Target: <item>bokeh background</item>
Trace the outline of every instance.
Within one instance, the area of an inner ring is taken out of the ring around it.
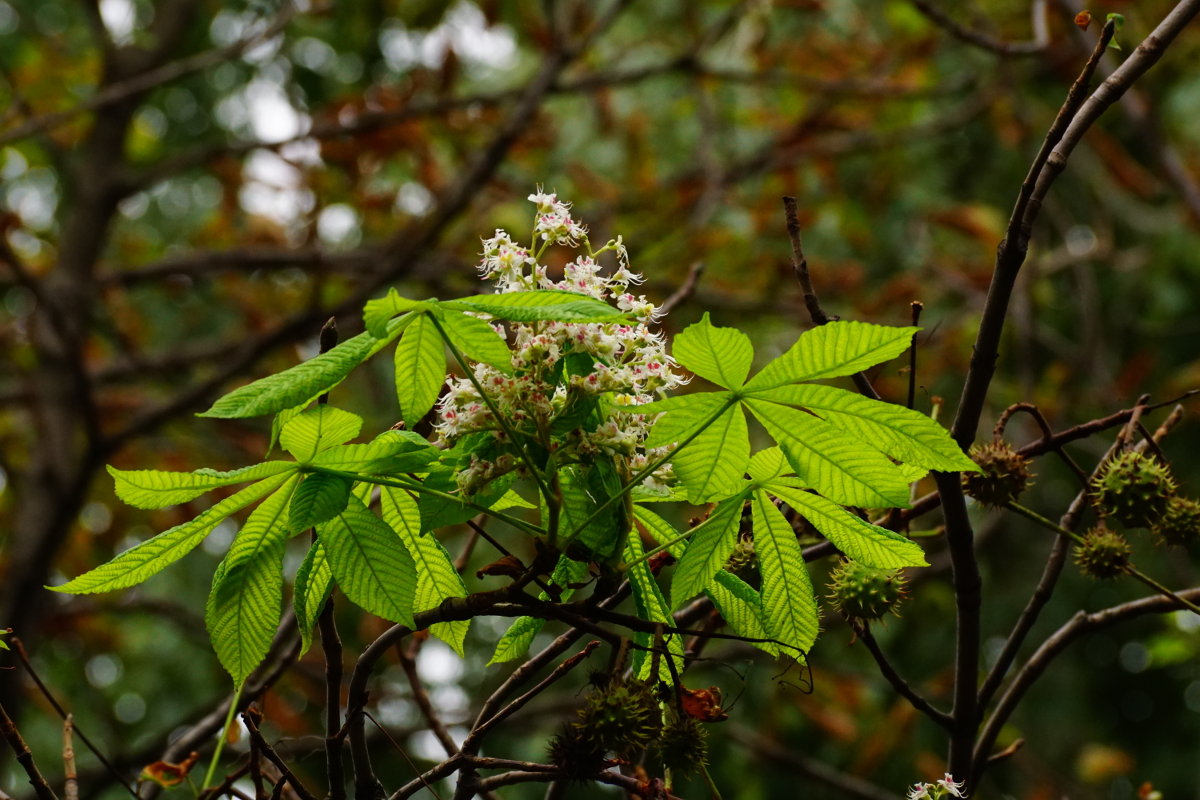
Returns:
[[[697,287],[662,325],[675,332],[709,310],[716,323],[746,329],[764,361],[810,325],[793,274],[780,196],[797,196],[807,256],[825,309],[848,319],[907,325],[912,301],[923,302],[915,406],[949,421],[960,390],[996,249],[1025,170],[1097,35],[1075,27],[1073,0],[860,3],[849,0],[582,2],[382,0],[218,3],[214,0],[0,0],[0,627],[13,626],[47,684],[115,762],[135,772],[229,691],[203,630],[202,607],[212,569],[235,529],[224,525],[194,555],[138,589],[111,596],[61,597],[44,590],[202,509],[202,504],[143,513],[117,502],[103,468],[229,469],[261,458],[270,423],[195,419],[220,392],[313,355],[321,323],[335,315],[344,337],[357,332],[360,303],[394,285],[410,297],[474,293],[479,240],[501,226],[520,236],[532,226],[528,193],[540,185],[571,201],[597,242],[621,234],[650,296],[661,302],[701,268]],[[1004,406],[1032,401],[1058,429],[1129,407],[1144,393],[1163,401],[1200,385],[1200,30],[1193,25],[1144,79],[1090,131],[1049,196],[1015,297],[981,439]],[[991,774],[986,797],[1132,799],[1147,780],[1169,798],[1200,797],[1200,624],[1183,612],[1106,630],[1081,640],[1056,663],[1000,738],[1026,746]],[[831,614],[804,675],[731,644],[709,647],[690,682],[724,688],[733,720],[712,728],[712,773],[727,797],[898,797],[912,781],[941,777],[942,733],[889,690],[844,623]],[[876,630],[882,645],[919,690],[948,706],[953,646],[953,600],[933,514],[918,520],[936,565],[922,574],[902,615]],[[985,583],[985,655],[993,657],[1038,577],[1050,538],[1020,519],[977,509]],[[461,723],[510,668],[485,665],[504,621],[475,622],[464,661],[435,641],[422,646],[417,663],[446,719]],[[265,699],[268,738],[291,740],[299,771],[320,775],[321,664],[313,651]],[[372,691],[378,718],[404,752],[379,737],[380,776],[393,789],[442,751],[421,724],[399,666],[391,663]],[[9,655],[0,652],[0,693],[52,782],[61,780],[60,723]],[[500,740],[511,757],[542,758],[546,738],[578,702],[582,677],[534,703]],[[1037,642],[1074,614],[1145,594],[1139,584],[1096,584],[1070,570],[1030,641]],[[388,363],[377,363],[338,389],[337,401],[381,429],[395,421]],[[1093,14],[1123,13],[1127,23],[1100,68],[1107,75],[1174,4],[1163,0],[1110,0]],[[1200,428],[1186,416],[1163,445],[1185,492],[1200,493]],[[1066,468],[1045,458],[1027,504],[1056,519],[1078,488]],[[1138,540],[1135,562],[1173,587],[1196,584],[1195,552],[1157,550]],[[340,604],[348,658],[384,626]],[[885,398],[903,402],[910,378],[900,361],[871,375]],[[78,745],[86,798],[122,794]],[[29,793],[14,760],[0,757],[0,790],[18,799]],[[1069,448],[1088,469],[1112,442],[1111,431]],[[831,784],[818,766],[870,782],[859,795]],[[1009,432],[1022,445],[1038,435],[1021,420]]]

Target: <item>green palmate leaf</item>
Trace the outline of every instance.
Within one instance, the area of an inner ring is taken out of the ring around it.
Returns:
[[[761,598],[757,591],[732,573],[722,570],[705,591],[721,615],[736,634],[754,639],[772,639],[772,633],[764,615]],[[772,642],[755,642],[754,646],[773,656],[779,654],[779,647]]]
[[[498,642],[490,659],[488,665],[507,662],[521,658],[526,654],[533,640],[545,624],[545,620],[526,616],[517,618]]]
[[[60,586],[48,587],[55,591],[78,594],[105,592],[129,587],[142,582],[189,553],[225,518],[276,490],[294,476],[288,473],[264,479],[219,502],[190,521],[172,528],[123,552],[110,561]]]
[[[503,495],[488,507],[494,511],[502,511],[513,508],[520,508],[531,509],[538,508],[536,504],[530,502],[524,498],[514,490],[510,489]]]
[[[668,605],[647,562],[642,559],[644,552],[638,532],[634,530],[628,535],[623,557],[626,563],[638,562],[627,571],[638,616],[647,621],[661,623],[669,627],[675,624]],[[638,680],[672,681],[672,672],[667,663],[668,657],[675,661],[675,674],[682,672],[684,666],[682,640],[678,635],[666,635],[667,652],[656,658],[644,648],[652,648],[656,646],[653,635],[636,631],[633,641],[641,647],[633,652],[631,668]],[[652,675],[656,661],[658,665],[658,675]]]
[[[236,685],[240,685],[265,658],[281,618],[283,578],[282,574],[284,547],[289,531],[288,508],[299,479],[295,474],[255,509],[236,536],[229,551],[216,570],[206,608],[205,618],[211,641],[222,665],[231,675]]]
[[[868,566],[884,569],[893,569],[908,566],[927,566],[924,553],[920,546],[897,533],[869,524],[828,499],[805,491],[792,480],[784,478],[768,482],[764,488],[785,502],[808,521],[847,556]]]
[[[330,519],[346,507],[350,494],[351,482],[338,476],[320,473],[307,475],[294,494],[289,515],[295,531],[305,530]]]
[[[745,495],[741,493],[720,503],[707,519],[693,530],[692,536],[673,575],[671,591],[672,607],[677,608],[704,590],[724,566],[735,546]]]
[[[779,403],[804,407],[843,431],[869,444],[895,459],[919,467],[944,471],[977,471],[978,467],[958,446],[945,430],[927,416],[901,406],[871,399],[835,387],[807,384],[777,387],[753,393],[754,397]]]
[[[424,493],[419,494],[418,503],[422,518],[422,530],[427,531],[459,524],[477,515],[480,507],[487,508],[506,495],[517,476],[513,472],[491,482],[479,492],[469,498],[473,506],[455,498]],[[424,487],[446,494],[459,495],[459,490],[455,477],[455,470],[444,465],[432,465],[429,473],[422,482]]]
[[[745,403],[775,440],[802,482],[838,503],[864,507],[906,507],[909,503],[909,485],[905,473],[874,447],[844,433],[828,423],[809,414],[789,407],[760,400],[750,400]]]
[[[358,435],[361,430],[363,422],[362,418],[352,413],[327,405],[320,405],[307,410],[288,421],[280,431],[280,442],[283,448],[300,462],[305,463],[310,461],[320,452],[344,443]]]
[[[666,545],[668,552],[677,559],[682,556],[685,546],[674,526],[652,511],[636,504],[634,510],[635,519],[650,536],[660,545]]]
[[[612,503],[585,527],[580,528],[599,506],[621,490],[621,482],[611,460],[600,458],[590,467],[572,466],[561,469],[559,473],[562,502],[559,534],[565,536],[576,533],[572,542],[586,549],[587,559],[606,560],[617,553],[630,523],[624,502]]]
[[[447,312],[437,318],[455,345],[466,356],[478,362],[484,363],[506,372],[510,372],[512,368],[511,360],[512,354],[503,336],[485,320],[459,313]]]
[[[226,394],[199,416],[221,418],[244,418],[281,412],[295,407],[331,389],[338,384],[356,367],[387,345],[404,327],[396,324],[388,333],[386,338],[376,338],[368,333],[360,334],[339,344],[330,350],[285,371],[264,378]]]
[[[442,308],[466,311],[483,312],[502,319],[525,322],[548,320],[568,322],[613,322],[627,319],[627,315],[602,301],[586,295],[558,290],[532,290],[510,293],[478,295],[441,303]]]
[[[488,664],[507,662],[522,657],[527,651],[534,638],[544,625],[544,620],[527,616],[518,618],[499,641]],[[550,578],[550,582],[561,589],[560,601],[569,600],[574,591],[572,585],[581,583],[588,578],[588,565],[561,555]],[[539,598],[543,600],[551,599],[545,592],[539,592]]]
[[[114,479],[116,495],[128,504],[141,509],[158,509],[187,502],[214,488],[252,481],[295,470],[296,464],[283,461],[273,461],[225,472],[203,469],[192,472],[173,472],[154,470],[124,471],[111,466],[106,469]]]
[[[312,642],[312,630],[331,593],[333,585],[333,575],[322,545],[317,541],[312,544],[296,573],[293,600],[293,605],[302,642],[302,654],[308,651]]]
[[[686,490],[689,502],[697,504],[728,496],[740,488],[749,458],[750,445],[744,411],[739,408],[734,396],[727,392],[688,394],[685,402],[666,406],[666,413],[655,424],[646,441],[646,447],[655,447],[692,440],[672,455],[672,465],[676,476]],[[691,437],[698,428],[699,433]]]
[[[422,535],[420,513],[417,503],[405,490],[389,487],[381,487],[381,511],[384,521],[396,531],[415,563],[417,574],[417,585],[413,605],[414,613],[435,608],[448,598],[467,596],[467,590],[447,551],[434,535]],[[464,641],[470,625],[469,619],[432,625],[431,632],[452,647],[460,656],[464,656]]]
[[[280,433],[283,427],[292,419],[304,411],[318,396],[314,396],[293,407],[281,411],[273,415],[269,441],[266,453],[269,455],[278,443]]]
[[[392,288],[385,297],[373,299],[367,302],[364,308],[364,324],[368,333],[377,338],[383,339],[388,331],[388,323],[394,316],[416,310],[424,310],[430,306],[431,302],[411,300],[400,296],[396,289]]]
[[[395,386],[401,417],[410,428],[416,425],[432,407],[445,380],[445,360],[444,343],[435,325],[427,314],[421,314],[410,324],[395,351]]]
[[[369,443],[340,445],[320,452],[309,462],[315,466],[355,472],[363,474],[420,472],[439,457],[442,451],[432,445],[422,437],[410,431],[389,430],[381,434]]]
[[[676,361],[697,375],[728,389],[739,389],[746,380],[753,360],[753,349],[749,339],[744,333],[734,328],[712,326],[709,320],[709,314],[705,313],[701,320],[685,329],[674,338],[672,353]]]
[[[790,383],[850,375],[895,357],[908,348],[913,335],[920,328],[910,327],[890,327],[850,321],[834,321],[801,334],[794,346],[767,365],[745,385],[747,390],[758,391]]]
[[[748,474],[756,481],[766,481],[786,474],[792,470],[781,449],[776,446],[757,452],[750,460],[747,470]]]
[[[793,528],[764,491],[755,491],[752,500],[752,509],[755,549],[762,579],[762,591],[761,598],[764,618],[773,638],[806,652],[815,640],[819,630],[817,606],[801,549]]]
[[[346,508],[332,519],[318,526],[317,531],[338,585],[350,600],[363,609],[385,619],[411,626],[417,579],[413,560],[395,531],[366,508],[361,501],[352,496]]]

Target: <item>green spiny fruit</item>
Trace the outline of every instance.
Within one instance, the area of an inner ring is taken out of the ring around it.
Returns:
[[[873,620],[881,618],[886,612],[896,613],[895,609],[905,595],[905,579],[899,570],[876,569],[851,560],[844,560],[830,576],[829,597],[835,607],[846,617]]]
[[[1085,574],[1091,577],[1101,579],[1113,578],[1123,573],[1130,564],[1132,549],[1128,541],[1122,535],[1103,526],[1098,526],[1088,531],[1075,549],[1075,562]]]
[[[616,681],[592,691],[585,704],[579,711],[574,726],[582,738],[603,752],[611,752],[621,756],[629,756],[648,748],[661,733],[662,717],[659,703],[652,688],[647,683]]]
[[[737,544],[726,562],[726,570],[752,585],[757,585],[759,575],[754,542],[751,536],[743,536],[738,538]]]
[[[1126,451],[1113,458],[1102,467],[1091,483],[1093,501],[1102,513],[1129,527],[1147,527],[1165,513],[1169,498],[1174,494],[1176,486],[1168,468],[1153,458],[1134,451]]]
[[[969,455],[980,468],[981,472],[963,474],[964,491],[985,506],[1000,507],[1011,501],[1016,500],[1029,484],[1033,476],[1029,469],[1031,460],[1019,454],[1007,442],[997,440],[984,445],[972,445]]]
[[[682,777],[687,777],[695,773],[707,762],[708,756],[707,730],[700,721],[689,716],[671,713],[656,744],[656,749],[665,767]]]
[[[568,780],[575,781],[589,780],[599,772],[608,767],[609,763],[605,758],[605,752],[587,739],[581,731],[571,724],[564,724],[559,733],[552,738],[548,750],[549,760],[560,769]]]
[[[1200,538],[1200,503],[1193,499],[1179,496],[1174,496],[1169,499],[1163,514],[1152,526],[1151,530],[1159,540],[1168,545],[1188,545]]]

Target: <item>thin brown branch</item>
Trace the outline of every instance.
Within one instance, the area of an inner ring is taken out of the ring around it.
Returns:
[[[691,266],[683,282],[659,307],[658,314],[660,318],[667,316],[677,307],[688,300],[694,294],[704,270],[704,262],[696,261]]]
[[[902,697],[903,697],[918,711],[946,730],[952,730],[953,721],[950,715],[933,706],[928,700],[917,693],[897,671],[883,652],[873,635],[868,624],[864,622],[852,627],[875,661],[882,675]]]
[[[439,715],[431,700],[417,671],[416,661],[412,653],[405,650],[403,643],[397,643],[395,649],[401,666],[409,683],[413,699],[426,722],[428,730],[434,734],[448,756],[453,756],[459,752],[459,747]]]
[[[245,711],[240,715],[250,736],[261,753],[278,769],[285,780],[290,784],[301,800],[319,800],[316,796],[300,781],[290,769],[287,764],[263,737],[255,719],[256,715]]]
[[[975,787],[987,764],[987,758],[1001,729],[1021,700],[1053,660],[1077,639],[1086,634],[1144,615],[1167,613],[1181,609],[1180,603],[1172,598],[1157,595],[1132,601],[1091,613],[1080,611],[1046,639],[1025,664],[1006,690],[983,728],[976,747],[975,760],[976,770],[968,780],[968,785]],[[1189,602],[1200,602],[1200,586],[1176,593]]]
[[[38,800],[57,800],[57,797],[36,766],[33,755],[4,707],[0,704],[0,733],[13,751],[18,762],[26,774]]]
[[[962,24],[956,21],[928,0],[910,0],[913,6],[933,22],[959,40],[997,55],[1009,57],[1038,55],[1044,52],[1048,45],[1048,41],[1041,39],[1026,41],[1006,41]],[[1035,23],[1034,27],[1035,33],[1044,33],[1044,26],[1037,24],[1036,17],[1040,9],[1044,14],[1044,2],[1034,3]]]

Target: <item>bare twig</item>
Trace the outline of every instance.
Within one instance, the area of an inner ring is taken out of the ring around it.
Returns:
[[[241,718],[246,726],[250,736],[259,750],[280,772],[283,777],[293,788],[301,800],[318,800],[314,794],[294,775],[285,762],[264,739],[255,719],[256,714],[242,713]]]
[[[1034,3],[1034,22],[1035,40],[1013,42],[1005,41],[957,22],[928,0],[910,0],[913,6],[933,22],[959,40],[1000,56],[1023,56],[1038,55],[1046,50],[1048,43],[1045,26],[1038,19],[1039,12],[1044,14],[1044,2]]]
[[[864,623],[852,626],[855,632],[873,657],[883,676],[899,694],[903,697],[918,711],[946,730],[952,730],[952,721],[950,715],[933,706],[929,701],[917,693],[899,674],[883,652],[873,635],[868,624]]]
[[[57,800],[56,795],[41,774],[35,762],[32,754],[4,707],[0,704],[0,733],[13,751],[19,764],[25,772],[38,800]]]
[[[1159,595],[1128,602],[1089,614],[1081,610],[1044,641],[1022,668],[1006,690],[981,732],[975,752],[975,770],[968,779],[968,785],[975,787],[987,764],[987,757],[1001,729],[1020,701],[1053,660],[1065,650],[1068,645],[1085,634],[1147,614],[1166,613],[1180,609],[1179,603],[1174,599]],[[1177,593],[1181,597],[1190,602],[1200,601],[1200,586]]]
[[[696,261],[690,267],[687,275],[680,287],[666,299],[659,308],[657,315],[661,318],[669,314],[682,303],[686,301],[694,294],[704,270],[704,262]]]
[[[398,643],[395,649],[401,666],[409,683],[414,701],[426,721],[428,729],[436,737],[448,756],[452,756],[459,752],[459,747],[438,715],[417,671],[415,659],[411,653],[405,650],[403,643]]]
[[[78,775],[76,765],[75,753],[73,745],[73,716],[69,714],[63,724],[63,748],[62,752],[64,765],[64,800],[78,800],[79,795],[78,784]]]

